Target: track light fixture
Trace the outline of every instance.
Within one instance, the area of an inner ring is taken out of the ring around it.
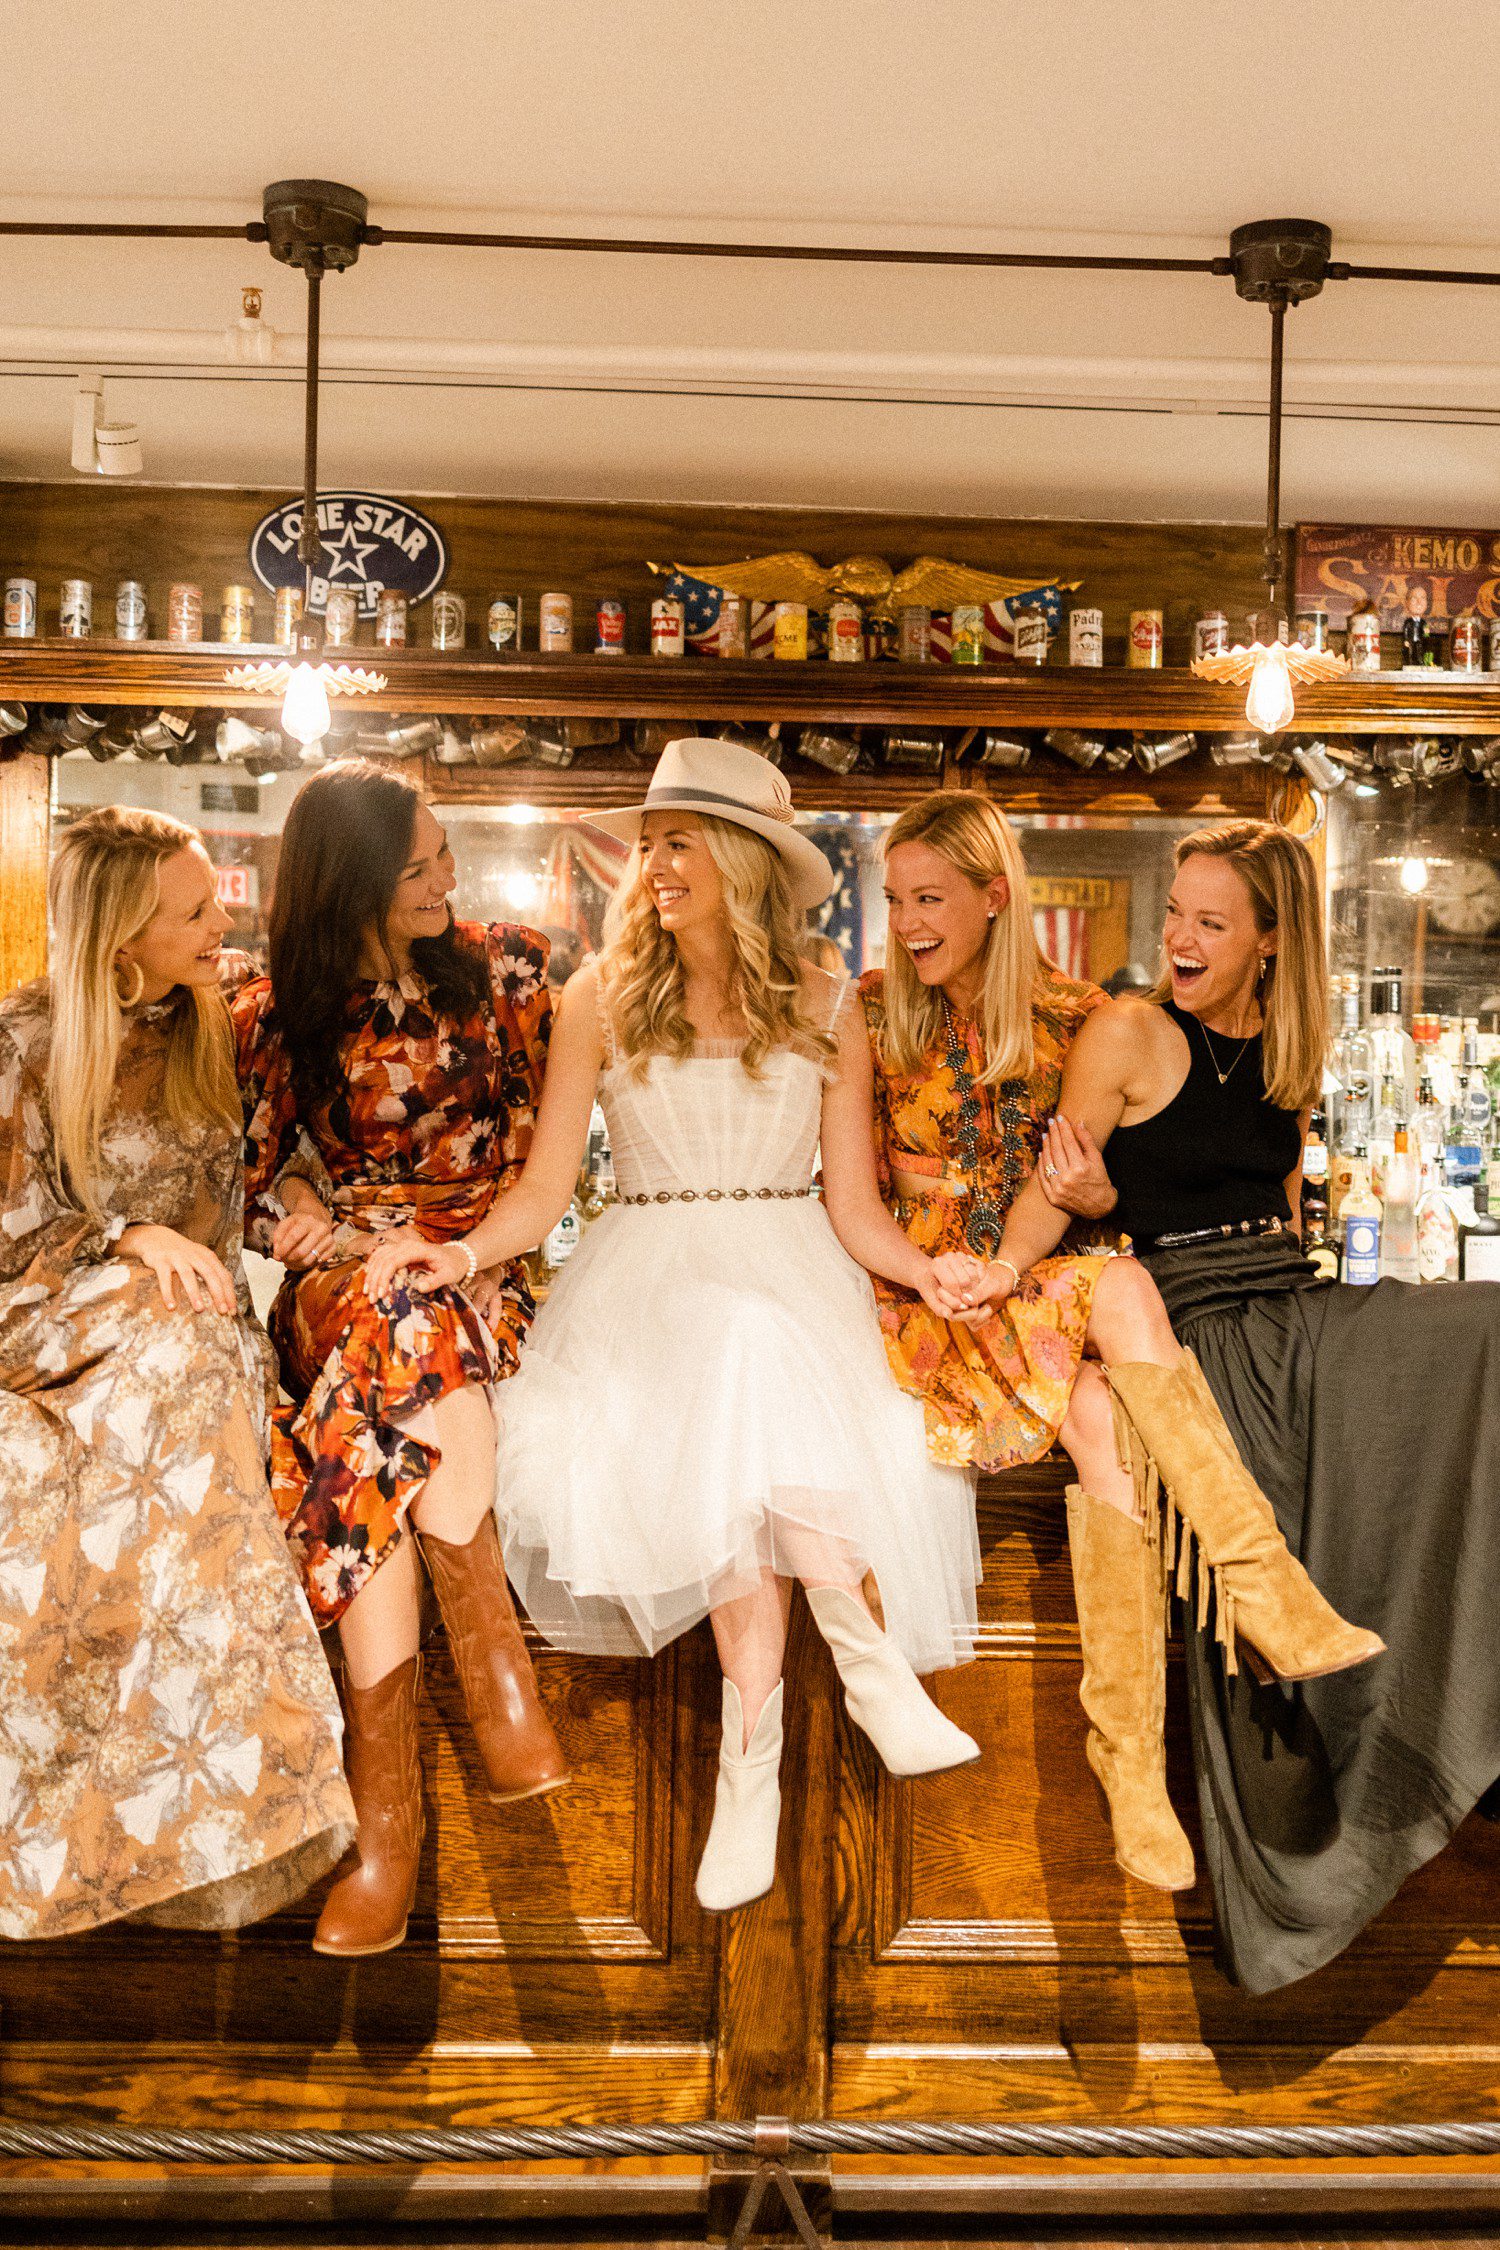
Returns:
[[[143,469],[143,453],[137,424],[104,421],[103,377],[98,371],[80,372],[74,403],[71,454],[72,465],[75,471],[113,476],[139,475]]]
[[[22,703],[0,703],[0,739],[24,733],[29,723],[29,713]]]
[[[1180,732],[1167,735],[1151,737],[1135,736],[1133,743],[1133,753],[1136,763],[1147,773],[1154,774],[1190,755],[1196,747],[1196,737],[1193,733]]]

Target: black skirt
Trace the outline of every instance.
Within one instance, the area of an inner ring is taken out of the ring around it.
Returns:
[[[1259,1687],[1244,1669],[1229,1680],[1210,1634],[1185,1633],[1202,1825],[1215,1902],[1221,1968],[1248,1991],[1271,1992],[1329,1962],[1446,1841],[1500,1772],[1500,1286],[1346,1286],[1319,1281],[1289,1238],[1263,1237],[1151,1253],[1143,1260],[1161,1290],[1178,1336],[1196,1355],[1248,1466],[1271,1501],[1287,1543],[1341,1615],[1382,1635],[1388,1653],[1361,1668],[1293,1687]]]

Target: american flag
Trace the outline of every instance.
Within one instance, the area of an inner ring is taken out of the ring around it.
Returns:
[[[722,596],[720,589],[703,580],[675,570],[665,581],[664,593],[682,602],[684,611],[685,638],[688,645],[701,654],[717,655],[719,648],[719,619]]]
[[[1011,659],[1014,654],[1015,622],[1018,613],[1027,609],[1040,610],[1046,617],[1049,639],[1058,636],[1063,621],[1063,592],[1060,584],[1051,583],[1025,591],[998,603],[984,605],[984,650],[988,658]]]

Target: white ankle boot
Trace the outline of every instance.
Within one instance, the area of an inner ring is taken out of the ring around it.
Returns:
[[[779,1768],[783,1744],[782,1721],[783,1687],[779,1680],[760,1713],[748,1745],[744,1747],[743,1714],[739,1693],[727,1678],[723,1683],[721,1751],[713,1817],[695,1883],[696,1898],[707,1911],[722,1912],[748,1903],[769,1891],[774,1884],[780,1807]]]
[[[849,1716],[867,1733],[889,1772],[899,1777],[944,1770],[979,1757],[979,1745],[945,1716],[929,1698],[903,1654],[859,1601],[842,1587],[808,1587],[807,1596],[818,1629],[829,1646],[843,1683]]]

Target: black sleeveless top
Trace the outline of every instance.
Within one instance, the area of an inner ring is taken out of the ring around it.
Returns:
[[[1117,1126],[1105,1148],[1105,1165],[1120,1198],[1111,1222],[1130,1234],[1138,1251],[1162,1235],[1290,1215],[1284,1182],[1299,1161],[1301,1138],[1298,1114],[1273,1106],[1266,1097],[1260,1035],[1246,1041],[1211,1032],[1213,1060],[1201,1023],[1167,1001],[1165,1010],[1188,1040],[1189,1072],[1180,1090],[1162,1110],[1133,1126]]]

